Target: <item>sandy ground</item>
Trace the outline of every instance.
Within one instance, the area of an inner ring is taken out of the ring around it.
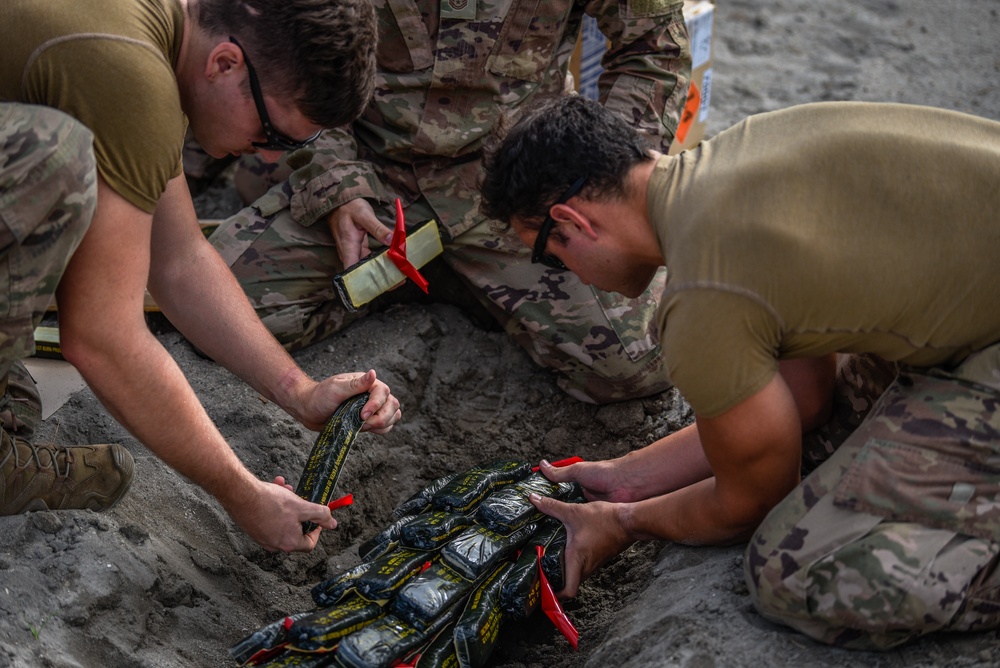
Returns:
[[[296,356],[313,376],[374,366],[403,402],[406,419],[388,437],[360,436],[339,486],[355,495],[355,506],[338,512],[341,528],[323,535],[319,549],[304,555],[268,554],[244,537],[212,499],[161,463],[120,427],[85,389],[44,423],[39,440],[66,443],[123,442],[137,459],[137,478],[127,498],[110,513],[46,512],[0,519],[0,667],[233,666],[226,650],[249,632],[278,617],[312,607],[308,592],[314,583],[357,562],[356,546],[388,523],[392,507],[437,476],[500,458],[610,457],[641,447],[690,421],[688,408],[676,393],[604,407],[587,406],[561,395],[549,374],[537,368],[499,332],[482,329],[454,306],[443,304],[394,305],[343,333]],[[996,0],[845,0],[837,4],[795,0],[720,0],[716,19],[715,60],[709,135],[752,113],[815,100],[862,99],[922,103],[1000,118],[1000,3]],[[753,611],[742,576],[742,548],[692,548],[648,542],[631,549],[592,578],[566,609],[582,634],[576,653],[542,616],[507,628],[490,667],[651,666],[822,666],[1000,666],[998,633],[934,637],[886,654],[835,651],[765,622]],[[158,336],[183,369],[214,420],[247,465],[263,479],[282,474],[296,480],[315,437],[213,363],[199,358],[180,335],[165,330]]]

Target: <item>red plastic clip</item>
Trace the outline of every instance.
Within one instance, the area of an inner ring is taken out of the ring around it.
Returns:
[[[353,494],[347,494],[343,496],[328,503],[328,507],[331,511],[339,508],[351,505],[353,502]]]
[[[541,591],[541,607],[544,613],[564,636],[575,651],[578,647],[579,632],[566,615],[542,569],[541,561],[544,553],[544,547],[536,544]]]
[[[400,199],[396,198],[395,202],[396,210],[396,222],[394,232],[387,252],[390,259],[403,274],[412,280],[426,293],[428,292],[428,282],[406,258],[406,233],[403,210]]]

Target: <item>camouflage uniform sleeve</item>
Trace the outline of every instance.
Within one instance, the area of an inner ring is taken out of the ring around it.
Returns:
[[[599,27],[610,43],[602,61],[604,71],[598,80],[600,99],[604,106],[625,118],[649,141],[654,149],[666,153],[672,142],[686,97],[691,75],[691,52],[682,10],[682,0],[596,0],[586,4],[585,12],[596,19]]]
[[[309,226],[326,217],[331,211],[354,199],[363,198],[384,202],[388,198],[375,166],[370,162],[359,158],[356,139],[351,131],[339,128],[326,131],[311,147],[294,152],[288,156],[288,164],[294,169],[288,181],[291,188],[290,207],[292,216],[300,225]]]

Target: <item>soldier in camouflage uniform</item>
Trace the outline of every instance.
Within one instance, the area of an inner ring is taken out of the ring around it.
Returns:
[[[266,326],[291,350],[323,339],[364,314],[345,311],[332,284],[333,276],[368,253],[369,236],[377,245],[389,241],[396,197],[401,198],[409,224],[432,218],[440,223],[445,239],[444,260],[493,316],[536,362],[558,372],[560,387],[581,400],[603,402],[647,395],[667,388],[652,319],[662,278],[639,298],[627,299],[583,285],[571,274],[534,265],[516,237],[494,231],[479,210],[480,147],[501,116],[538,97],[564,92],[568,65],[585,12],[595,18],[610,42],[600,82],[602,104],[630,122],[657,150],[669,150],[690,78],[690,50],[679,0],[602,0],[587,3],[564,0],[536,3],[495,0],[446,1],[428,0],[376,1],[380,31],[376,93],[364,115],[350,127],[325,133],[312,147],[288,155],[283,170],[258,164],[256,186],[237,176],[244,198],[257,201],[219,227],[211,239],[239,280]],[[275,184],[264,195],[260,183]]]
[[[483,209],[513,226],[521,239],[596,285],[635,295],[663,264],[670,270],[659,317],[661,343],[672,378],[695,412],[697,423],[619,459],[540,469],[555,482],[579,481],[592,503],[574,505],[537,497],[534,505],[567,525],[566,594],[574,594],[582,577],[636,540],[658,538],[693,544],[726,544],[749,539],[744,566],[751,597],[762,615],[827,643],[848,648],[885,649],[931,632],[991,629],[1000,626],[1000,314],[996,306],[1000,154],[1000,122],[923,106],[844,102],[807,105],[751,117],[679,156],[651,155],[619,119],[585,100],[562,99],[529,111],[484,162]],[[559,198],[582,175],[588,184],[576,195]],[[554,175],[548,184],[529,177],[538,173]]]

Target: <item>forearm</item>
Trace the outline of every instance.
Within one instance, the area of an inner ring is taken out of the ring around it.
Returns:
[[[182,176],[170,182],[154,216],[151,245],[153,251],[148,276],[147,287],[161,309],[174,325],[201,351],[227,368],[267,398],[291,412],[298,403],[299,395],[311,382],[261,322],[229,268],[200,232],[191,200]]]
[[[213,495],[228,509],[244,502],[253,489],[247,483],[254,479],[225,441],[203,409],[174,360],[145,327],[140,318],[140,325],[119,322],[115,328],[93,328],[81,336],[71,327],[64,331],[64,351],[111,414],[141,442],[166,463]]]
[[[670,493],[687,487],[712,476],[712,471],[704,453],[696,425],[692,424],[665,437],[641,449],[636,450],[609,462],[614,469],[615,478],[620,481],[620,487],[629,489],[633,500],[645,499]]]
[[[289,179],[300,203],[291,207],[291,214],[300,225],[309,226],[326,217],[330,212],[347,203],[356,199],[384,202],[390,201],[374,164],[358,156],[358,141],[351,128],[339,128],[326,131],[310,149],[297,152],[294,156],[312,154],[308,163],[297,167]]]
[[[668,494],[631,503],[621,504],[618,509],[620,525],[632,540],[660,539],[691,545],[725,545],[746,541],[767,512],[764,508],[754,512],[725,503],[717,493],[715,478],[709,478]]]
[[[294,399],[311,381],[260,321],[241,288],[217,252],[208,243],[199,241],[194,252],[186,254],[167,271],[151,276],[149,288],[161,309],[179,331],[205,354],[231,371],[263,396],[288,410],[297,403]]]

